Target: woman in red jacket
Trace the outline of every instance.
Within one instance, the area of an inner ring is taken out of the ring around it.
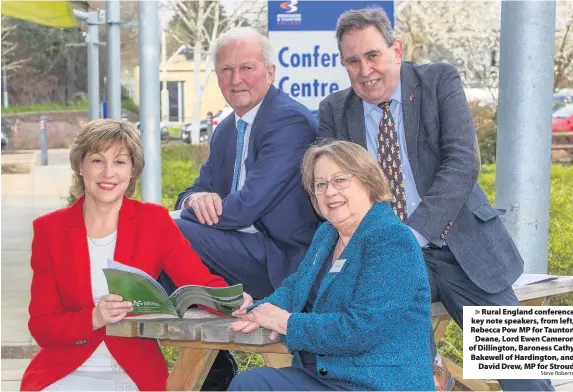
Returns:
[[[31,293],[29,330],[41,349],[26,370],[20,387],[24,390],[165,390],[168,370],[156,341],[150,340],[105,336],[105,325],[122,320],[132,309],[131,303],[114,294],[109,294],[105,277],[102,271],[108,258],[136,267],[156,278],[164,268],[177,285],[192,284],[219,287],[228,286],[223,279],[210,273],[182,235],[164,207],[128,199],[135,193],[136,182],[144,168],[144,159],[138,134],[134,126],[128,122],[109,120],[96,120],[86,125],[73,142],[70,153],[70,160],[73,171],[72,193],[80,198],[71,206],[35,219],[31,261],[33,272]]]

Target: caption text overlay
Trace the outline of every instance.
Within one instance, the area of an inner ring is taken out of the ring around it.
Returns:
[[[561,306],[539,306],[501,307],[495,306],[464,306],[463,321],[464,325],[463,334],[463,379],[537,379],[541,378],[568,379],[573,378],[573,307]]]

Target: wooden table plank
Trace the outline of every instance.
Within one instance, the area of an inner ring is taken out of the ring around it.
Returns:
[[[223,350],[245,351],[259,353],[266,353],[287,354],[289,353],[286,347],[281,343],[275,343],[261,346],[251,345],[244,345],[233,343],[208,343],[200,341],[184,341],[164,340],[160,340],[160,344],[169,347],[180,347],[200,349]]]

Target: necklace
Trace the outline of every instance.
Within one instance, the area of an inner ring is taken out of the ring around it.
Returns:
[[[92,238],[88,236],[88,239],[95,245],[99,247],[105,247],[110,245],[116,239],[117,235],[117,231],[116,231],[114,236],[113,237],[108,243],[104,244],[99,244],[92,239]]]

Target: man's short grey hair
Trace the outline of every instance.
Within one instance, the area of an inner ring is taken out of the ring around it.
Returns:
[[[274,52],[269,39],[258,31],[251,27],[237,27],[230,30],[219,36],[215,43],[213,53],[215,67],[217,67],[217,54],[221,48],[234,41],[251,42],[257,42],[262,49],[265,67],[274,65]]]
[[[336,36],[339,50],[342,56],[341,43],[343,36],[353,30],[361,30],[373,25],[379,30],[388,46],[392,45],[396,38],[390,21],[384,9],[377,7],[370,7],[364,9],[347,11],[340,16],[337,22],[336,32]]]

